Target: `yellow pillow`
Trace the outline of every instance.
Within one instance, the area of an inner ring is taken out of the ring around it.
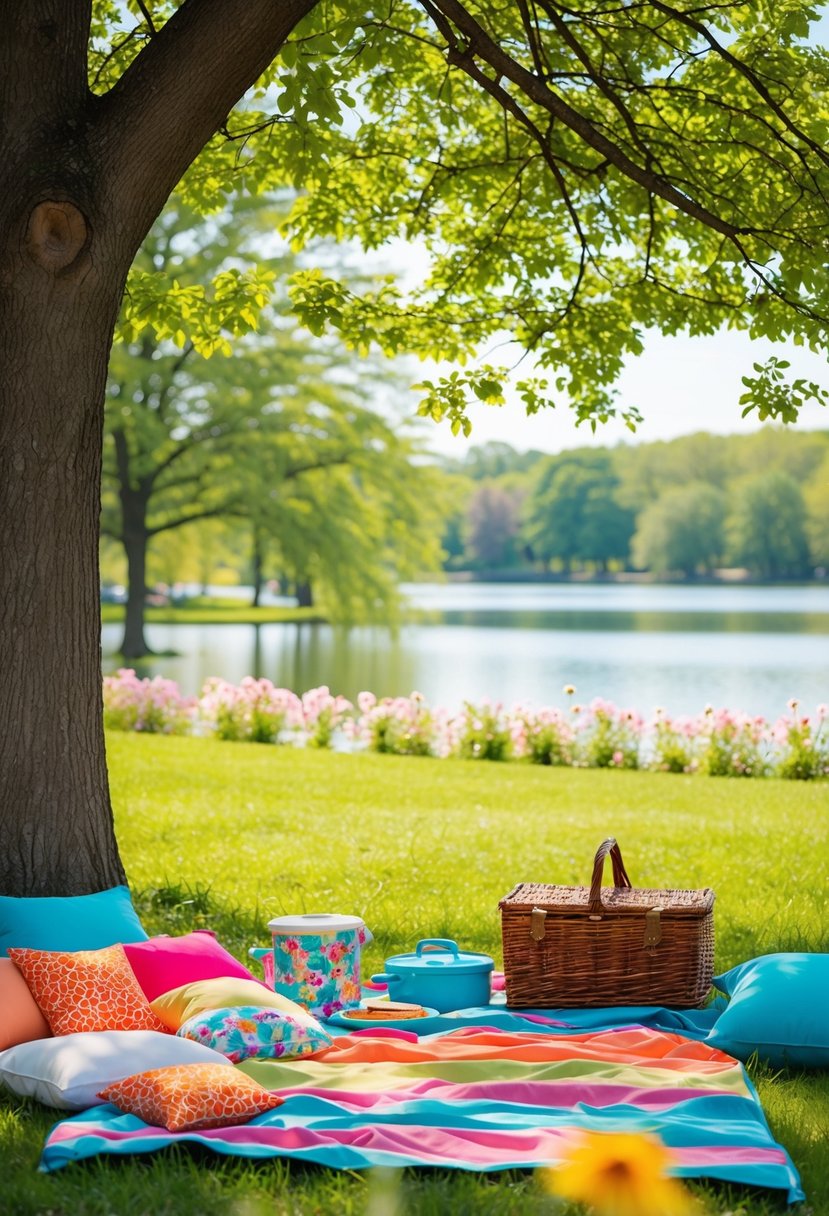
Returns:
[[[244,1123],[256,1116],[279,1106],[283,1100],[248,1076],[224,1065],[210,1063],[171,1066],[136,1074],[105,1088],[97,1096],[128,1114],[135,1115],[146,1123],[176,1131],[215,1128]]]
[[[191,982],[166,992],[151,1002],[151,1008],[168,1029],[175,1032],[190,1019],[213,1009],[251,1006],[276,1009],[302,1018],[303,1023],[308,1021],[310,1016],[304,1008],[253,980],[246,980],[233,977],[221,977]]]

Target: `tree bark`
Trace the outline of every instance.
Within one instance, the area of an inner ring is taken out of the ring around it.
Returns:
[[[0,629],[4,669],[0,687],[0,893],[16,895],[73,894],[102,889],[125,880],[114,837],[102,731],[98,543],[103,404],[109,346],[122,286],[117,272],[99,274],[88,253],[92,243],[91,224],[80,208],[64,198],[35,205],[7,242],[0,261],[0,457],[3,473],[0,485]]]
[[[311,608],[314,604],[313,589],[310,579],[304,579],[296,583],[295,592],[296,594],[298,607],[305,608]]]

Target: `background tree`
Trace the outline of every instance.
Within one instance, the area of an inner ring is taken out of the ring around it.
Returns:
[[[656,501],[664,491],[683,485],[704,483],[722,490],[734,476],[734,461],[747,459],[746,446],[750,437],[744,435],[733,450],[729,438],[705,433],[695,433],[672,440],[618,447],[614,452],[614,467],[620,482],[618,498],[638,514]]]
[[[809,551],[806,530],[806,512],[803,496],[796,482],[784,472],[774,471],[750,476],[740,486],[729,522],[730,552],[733,561],[764,579],[803,578],[809,569]]]
[[[294,585],[301,605],[318,607],[333,623],[394,623],[402,606],[400,582],[440,570],[443,484],[438,471],[413,459],[418,454],[409,439],[396,435],[383,423],[361,459],[358,453],[337,467],[315,469],[281,485],[275,498],[268,503],[274,522],[273,531],[266,531],[270,545],[270,564]]]
[[[489,441],[470,447],[462,459],[447,461],[446,464],[474,480],[490,480],[511,475],[518,475],[522,477],[531,471],[546,455],[542,452],[533,450],[521,452],[503,441]]]
[[[374,248],[401,233],[424,240],[432,265],[408,299],[390,285],[356,294],[324,273],[296,276],[293,305],[310,326],[334,325],[359,349],[371,344],[452,359],[505,331],[551,370],[554,394],[567,391],[580,417],[602,418],[617,408],[608,387],[648,326],[698,334],[725,324],[826,349],[829,284],[823,271],[829,167],[820,99],[826,96],[829,59],[805,42],[817,9],[805,0],[773,5],[701,4],[688,11],[657,0],[613,9],[546,4],[465,5],[459,0],[425,0],[378,9],[301,0],[198,0],[131,8],[106,0],[34,0],[6,8],[0,52],[0,281],[0,416],[3,643],[10,660],[0,695],[0,830],[4,836],[0,890],[23,894],[89,891],[122,879],[107,785],[100,693],[97,540],[106,362],[130,263],[181,177],[191,203],[215,211],[230,183],[252,195],[289,181],[304,188],[292,222],[298,241],[331,232]],[[424,411],[463,427],[467,391],[482,401],[499,400],[501,373],[478,367],[424,389]],[[803,399],[824,399],[818,386],[786,382],[779,361],[749,378],[748,392],[769,416],[794,417]],[[143,303],[170,328],[169,308],[180,308],[183,345],[200,317],[183,296],[169,303],[146,292]],[[544,385],[527,380],[517,387],[529,409],[540,407]],[[245,286],[238,283],[240,304],[224,329],[245,325]]]
[[[174,603],[194,595],[205,596],[210,595],[210,584],[219,584],[228,588],[239,583],[240,559],[247,539],[244,530],[234,518],[210,518],[190,524],[186,528],[164,531],[153,538],[148,552],[147,571],[149,587],[166,589]]]
[[[444,554],[444,562],[446,570],[467,569],[470,560],[467,548],[466,515],[468,504],[475,491],[475,483],[462,473],[447,471],[447,462],[442,461],[437,465],[443,476],[445,512],[442,529],[441,542]]]
[[[517,494],[507,492],[502,486],[485,481],[472,494],[466,511],[466,548],[476,566],[485,570],[503,569],[515,565],[518,555],[517,542],[520,526],[520,500]]]
[[[822,570],[824,577],[829,568],[829,450],[804,488],[804,499],[808,515],[806,525],[810,551],[811,564]]]
[[[710,573],[723,555],[725,548],[725,517],[727,509],[727,496],[716,487],[700,482],[690,482],[665,491],[640,514],[633,542],[633,561],[636,566],[660,574],[681,572],[690,579],[699,573]]]
[[[206,360],[190,340],[181,351],[147,327],[116,347],[112,355],[104,454],[103,532],[121,542],[127,558],[127,600],[122,654],[134,659],[150,652],[143,631],[149,545],[158,538],[203,520],[233,516],[249,520],[256,603],[270,548],[291,549],[285,533],[299,527],[307,563],[313,563],[325,545],[312,539],[305,510],[312,498],[318,510],[309,523],[337,538],[338,593],[328,601],[337,620],[356,611],[363,596],[346,592],[344,575],[350,555],[359,559],[361,581],[369,576],[365,546],[356,542],[355,515],[325,509],[325,486],[338,498],[343,486],[326,474],[316,478],[311,498],[284,493],[287,483],[350,462],[366,485],[385,483],[390,476],[421,483],[426,475],[410,464],[415,451],[360,399],[382,387],[387,398],[395,393],[395,375],[387,365],[382,374],[364,359],[355,367],[334,344],[304,336],[278,312],[276,298],[258,320],[259,332],[238,338],[230,354]],[[253,269],[250,244],[260,242],[271,211],[252,209],[250,202],[233,198],[219,215],[200,220],[182,205],[168,208],[141,249],[136,270],[166,285],[171,294],[196,292],[199,305],[230,265],[260,276],[294,260],[284,253]],[[438,549],[423,542],[426,528],[410,511],[401,568],[419,551],[425,571],[435,567]],[[377,526],[376,497],[363,496],[364,535],[374,535]],[[377,573],[374,613],[394,600],[387,578]],[[390,570],[386,545],[378,546],[376,564]],[[434,523],[430,497],[423,496],[423,520]],[[392,527],[392,515],[386,510],[379,516]],[[308,577],[300,577],[300,591],[309,589]]]
[[[603,570],[611,559],[626,560],[633,528],[633,512],[619,504],[617,496],[618,480],[613,470],[611,456],[605,451],[576,450],[549,459],[540,466],[537,480],[527,502],[526,538],[536,558],[546,565],[554,561],[560,562],[565,572],[569,572],[574,561],[594,562]]]

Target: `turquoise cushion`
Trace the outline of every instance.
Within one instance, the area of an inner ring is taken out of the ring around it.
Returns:
[[[707,1042],[743,1061],[756,1052],[759,1058],[774,1066],[829,1067],[829,954],[799,953],[778,953],[762,956],[739,965],[713,980],[714,986],[731,998],[707,1038]]]
[[[117,943],[131,943],[148,939],[133,907],[128,887],[122,885],[105,891],[70,897],[39,897],[21,898],[0,896],[0,957],[6,957],[9,947],[30,948],[51,951],[71,951],[102,948]]]
[[[272,1007],[240,1006],[212,1009],[191,1018],[176,1031],[178,1036],[198,1042],[219,1052],[234,1063],[253,1058],[287,1059],[311,1055],[331,1046],[332,1038],[311,1014],[293,1014]]]

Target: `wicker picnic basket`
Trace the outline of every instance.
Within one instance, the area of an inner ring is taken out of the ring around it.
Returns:
[[[590,888],[521,883],[500,901],[507,1005],[527,1008],[630,1005],[700,1006],[708,994],[713,974],[713,890],[636,889],[631,886],[616,839],[608,838],[599,846],[594,861]],[[614,887],[602,889],[604,862],[609,855],[612,863]]]

